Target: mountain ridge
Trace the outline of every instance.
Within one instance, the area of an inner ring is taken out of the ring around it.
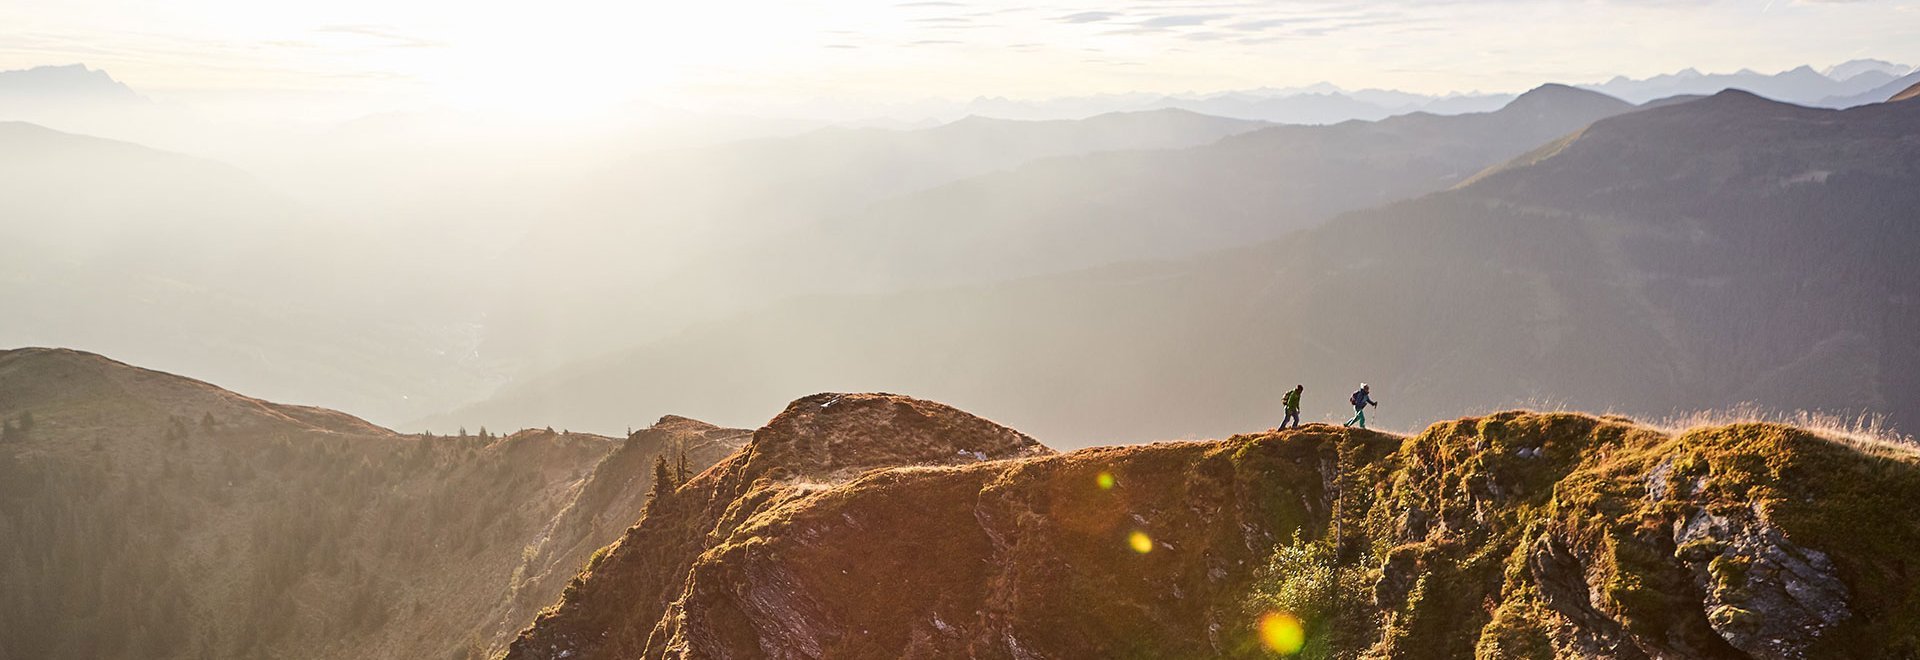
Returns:
[[[558,604],[516,639],[506,658],[717,657],[1265,657],[1307,650],[1314,656],[1375,652],[1403,658],[1493,655],[1647,658],[1816,657],[1835,652],[1901,652],[1920,641],[1890,633],[1907,624],[1910,580],[1877,552],[1900,541],[1862,543],[1843,532],[1855,524],[1907,539],[1920,530],[1876,503],[1920,492],[1920,454],[1910,445],[1861,444],[1777,425],[1745,424],[1662,432],[1619,418],[1514,411],[1444,422],[1408,437],[1322,425],[1210,441],[1166,443],[1005,457],[947,467],[889,466],[796,490],[738,472],[752,446],[656,502],[606,557],[586,567]],[[1867,483],[1841,485],[1815,475],[1872,465]],[[783,416],[830,400],[821,395],[794,402]],[[1291,626],[1291,648],[1274,641],[1275,626]]]

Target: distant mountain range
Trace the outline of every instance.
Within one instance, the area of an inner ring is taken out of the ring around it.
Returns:
[[[1515,94],[1471,92],[1424,94],[1378,89],[1349,89],[1326,82],[1303,86],[1172,94],[1141,92],[1033,99],[983,97],[962,101],[929,100],[885,109],[878,123],[914,125],[974,116],[1036,121],[1086,118],[1107,114],[1176,109],[1219,117],[1287,124],[1330,124],[1351,120],[1376,120],[1409,113],[1456,114],[1494,111],[1513,99]],[[1880,94],[1880,88],[1914,72],[1916,67],[1873,59],[1857,59],[1816,70],[1810,65],[1770,74],[1747,70],[1730,73],[1704,73],[1692,68],[1642,79],[1619,76],[1604,82],[1576,85],[1638,104],[1670,96],[1714,94],[1725,89],[1743,89],[1771,99],[1810,106],[1839,108],[1882,101],[1907,84]],[[88,105],[145,102],[144,98],[101,71],[74,64],[0,72],[0,118],[47,122],[44,110],[53,106],[69,110]],[[848,125],[875,123],[843,118]]]
[[[1910,339],[1920,328],[1920,224],[1920,143],[1920,105],[1908,100],[1839,111],[1797,107],[1737,91],[1603,119],[1452,190],[1349,215],[1271,242],[1177,260],[958,289],[798,300],[526,382],[456,417],[567,418],[603,427],[645,405],[688,410],[719,420],[748,418],[791,392],[845,387],[922,393],[1001,413],[1007,420],[1072,444],[1220,434],[1277,420],[1279,392],[1294,383],[1307,384],[1310,418],[1341,419],[1344,394],[1361,381],[1372,382],[1389,424],[1411,427],[1460,411],[1532,401],[1653,414],[1754,402],[1773,408],[1881,412],[1904,424],[1920,418],[1920,348]],[[1028,244],[1009,241],[979,254],[999,260],[1021,255]],[[1125,184],[1088,194],[1120,195]]]
[[[1038,161],[1016,169],[961,180],[924,192],[898,197],[811,228],[782,235],[746,253],[726,273],[748,277],[738,295],[756,290],[867,291],[953,285],[1076,269],[1121,261],[1170,257],[1265,240],[1318,223],[1336,214],[1439,190],[1598,119],[1633,110],[1633,106],[1613,98],[1560,85],[1547,85],[1518,97],[1497,111],[1446,116],[1419,113],[1371,122],[1353,121],[1331,126],[1283,126],[1264,128],[1187,149],[1113,151]],[[694,277],[715,281],[726,274],[704,272]]]
[[[1053,119],[1083,117],[1110,112],[1177,108],[1211,115],[1292,124],[1330,124],[1350,120],[1376,120],[1407,113],[1457,114],[1492,111],[1514,98],[1512,94],[1469,92],[1426,94],[1374,89],[1350,90],[1327,82],[1304,86],[1180,94],[1127,93],[1046,99],[979,98],[964,102],[928,102],[892,109],[891,114],[898,117],[948,117],[972,114],[1019,119]],[[1845,107],[1883,101],[1895,90],[1875,96],[1871,92],[1916,70],[1911,66],[1871,59],[1858,59],[1816,70],[1808,65],[1772,74],[1746,70],[1730,73],[1704,73],[1692,68],[1642,79],[1619,76],[1605,82],[1576,85],[1637,104],[1681,95],[1710,95],[1726,89],[1743,89],[1776,100],[1821,107]]]
[[[1030,120],[1072,118],[1112,112],[1176,109],[1218,116],[1290,124],[1329,124],[1352,120],[1376,120],[1407,113],[1456,114],[1496,110],[1515,95],[1471,93],[1428,95],[1377,89],[1349,90],[1327,83],[1302,87],[1254,89],[1203,94],[1162,95],[1139,93],[1036,100],[981,98],[957,105],[923,104],[896,112],[925,112],[936,116],[961,113]]]
[[[620,174],[633,202],[609,207],[632,210],[602,218],[581,215],[536,228],[525,258],[565,260],[533,271],[518,283],[527,291],[499,311],[491,350],[514,352],[524,343],[619,348],[640,333],[669,331],[689,319],[734,313],[791,296],[971,284],[1138,259],[1171,257],[1279,236],[1343,212],[1442,189],[1601,117],[1630,110],[1632,105],[1595,93],[1552,84],[1522,96],[1497,112],[1444,116],[1415,114],[1374,122],[1268,127],[1172,110],[1100,116],[1074,123],[972,119],[925,131],[828,131],[686,153],[663,153]],[[636,265],[626,253],[644,240],[649,257]],[[704,232],[681,241],[654,226]]]
[[[0,71],[0,113],[30,108],[86,103],[128,104],[146,102],[145,98],[126,85],[114,79],[104,70],[90,69],[81,63],[55,66],[43,66],[22,70]]]
[[[189,367],[269,396],[353,408],[391,425],[490,398],[467,412],[529,424],[569,416],[611,430],[632,400],[610,401],[611,392],[543,398],[530,392],[587,371],[588,357],[642,352],[686,330],[747,312],[807,328],[826,329],[796,308],[852,304],[838,295],[940,299],[981,289],[1033,291],[1012,281],[1146,259],[1185,261],[1197,254],[1270,240],[1306,241],[1322,230],[1290,235],[1344,213],[1441,191],[1602,118],[1693,105],[1690,94],[1633,105],[1590,91],[1548,85],[1490,113],[1420,114],[1326,126],[1285,126],[1171,110],[1111,114],[1076,121],[1020,121],[977,117],[922,130],[833,129],[707,148],[646,152],[579,188],[471,182],[472,207],[394,206],[364,220],[353,208],[321,209],[220,163],[16,123],[0,125],[0,227],[0,300],[21,323],[0,324],[0,345],[67,343],[178,370]],[[868,372],[855,360],[837,360],[781,391],[840,388],[835,375],[892,382],[899,374]],[[1812,76],[1865,83],[1905,67],[1856,62]],[[120,85],[97,71],[73,66],[54,72],[118,98]],[[390,164],[376,148],[349,161],[376,179]],[[1501,389],[1501,396],[1563,396],[1556,384]],[[1913,84],[1911,71],[1871,91],[1890,97]],[[910,377],[986,369],[983,364],[942,366]],[[395,234],[427,214],[443,214],[410,236]],[[1372,103],[1404,102],[1389,92],[1368,93]],[[481,224],[480,212],[498,212],[502,224]],[[475,241],[476,233],[527,240]],[[1139,344],[1115,343],[1110,350],[1137,352]]]
[[[1727,89],[1739,89],[1778,101],[1818,107],[1848,107],[1887,100],[1889,95],[1874,94],[1881,88],[1914,71],[1912,67],[1873,60],[1857,60],[1828,68],[1824,74],[1806,65],[1774,74],[1763,74],[1748,69],[1729,74],[1705,74],[1693,69],[1637,80],[1619,76],[1604,83],[1581,85],[1637,104],[1666,97],[1689,95],[1711,95]]]

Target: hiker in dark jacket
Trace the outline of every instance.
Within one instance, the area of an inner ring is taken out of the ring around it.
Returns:
[[[1370,388],[1366,383],[1362,383],[1359,390],[1351,395],[1350,402],[1355,408],[1356,412],[1352,418],[1342,426],[1352,426],[1356,425],[1361,428],[1366,428],[1365,408],[1370,405],[1377,407],[1378,403],[1370,398]]]
[[[1282,423],[1277,430],[1287,430],[1288,426],[1288,421],[1292,421],[1292,428],[1299,428],[1300,397],[1304,389],[1302,385],[1297,384],[1295,388],[1284,395],[1283,400],[1285,411]]]

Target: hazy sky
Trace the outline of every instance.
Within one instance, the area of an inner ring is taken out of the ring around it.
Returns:
[[[632,99],[713,105],[777,98],[828,97],[864,103],[981,96],[1045,97],[1128,91],[1206,91],[1331,81],[1347,87],[1380,87],[1419,91],[1517,91],[1545,81],[1592,82],[1621,73],[1639,77],[1694,66],[1706,71],[1779,70],[1807,63],[1820,67],[1861,56],[1920,63],[1920,0],[1830,1],[1589,0],[1582,2],[1503,0],[1406,0],[1397,2],[1166,0],[1103,3],[1068,0],[768,0],[763,2],[348,0],[277,2],[239,0],[0,0],[0,70],[83,61],[156,96],[264,91],[421,100],[532,113],[611,106]]]

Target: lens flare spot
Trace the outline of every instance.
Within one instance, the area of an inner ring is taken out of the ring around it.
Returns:
[[[1290,614],[1279,612],[1267,612],[1258,620],[1258,631],[1261,641],[1269,650],[1282,655],[1292,655],[1298,653],[1303,647],[1305,640],[1304,630],[1298,618]]]
[[[1150,553],[1153,549],[1153,541],[1145,532],[1135,531],[1130,534],[1128,540],[1128,544],[1135,552],[1143,554]]]
[[[1115,479],[1111,473],[1105,472],[1100,472],[1096,478],[1096,482],[1099,488],[1103,490],[1109,490],[1113,488],[1115,484]]]

